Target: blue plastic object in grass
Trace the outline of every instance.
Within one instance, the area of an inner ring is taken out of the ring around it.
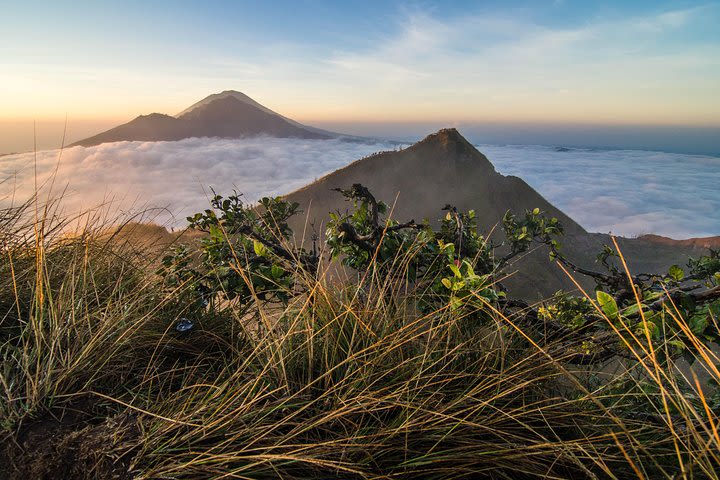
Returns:
[[[194,322],[186,318],[181,318],[178,322],[175,327],[176,331],[181,332],[186,332],[190,330],[194,327]]]

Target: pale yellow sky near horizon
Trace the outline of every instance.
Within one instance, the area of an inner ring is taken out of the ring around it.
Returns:
[[[362,134],[355,124],[362,125],[362,132],[372,131],[371,124],[378,123],[378,135],[382,134],[380,125],[396,124],[400,126],[417,124],[447,126],[482,124],[523,124],[556,125],[560,128],[565,125],[622,126],[667,126],[720,128],[720,110],[702,111],[692,103],[668,102],[660,104],[649,100],[641,109],[619,116],[623,102],[619,98],[591,106],[587,101],[579,108],[571,103],[562,105],[555,94],[533,101],[519,102],[499,96],[489,97],[477,111],[466,104],[459,104],[450,97],[445,108],[438,110],[432,102],[408,104],[402,100],[397,102],[401,111],[390,109],[380,103],[354,103],[349,106],[314,105],[303,98],[281,98],[273,102],[270,93],[258,97],[245,92],[265,106],[299,122],[325,128],[337,128],[344,133]],[[35,143],[40,150],[61,147],[64,131],[67,144],[127,122],[140,115],[156,112],[173,115],[207,95],[203,95],[181,101],[172,96],[168,98],[144,98],[144,103],[126,102],[122,104],[111,102],[106,106],[99,97],[90,107],[74,108],[79,114],[67,113],[67,119],[62,114],[42,115],[43,110],[37,105],[38,115],[34,118],[28,116],[12,118],[5,109],[0,117],[0,153],[30,151]],[[643,99],[637,98],[634,105],[642,104]],[[102,117],[92,112],[103,111]]]

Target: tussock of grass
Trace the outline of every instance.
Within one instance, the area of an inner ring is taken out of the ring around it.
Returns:
[[[481,305],[481,312],[447,308],[420,314],[411,286],[370,272],[358,285],[342,287],[327,282],[326,276],[300,272],[302,292],[287,308],[268,308],[258,301],[248,312],[227,308],[193,314],[195,328],[185,333],[174,330],[177,320],[189,314],[184,287],[169,291],[156,274],[157,259],[146,245],[139,249],[90,222],[80,234],[65,235],[62,221],[49,214],[36,221],[29,205],[0,213],[0,235],[3,245],[0,279],[0,353],[3,357],[0,378],[1,469],[12,478],[319,478],[718,478],[720,438],[708,391],[657,361],[640,337],[629,347],[641,368],[621,368],[598,383],[599,372],[570,366],[558,340],[536,343],[526,325]],[[698,342],[698,355],[707,375],[720,380],[714,353]],[[398,258],[395,268],[404,269],[408,259]],[[680,314],[668,321],[684,323]]]

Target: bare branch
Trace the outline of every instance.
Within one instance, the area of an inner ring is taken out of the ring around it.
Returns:
[[[338,226],[338,230],[343,239],[356,245],[366,251],[370,252],[374,251],[374,247],[371,242],[374,238],[374,232],[366,235],[359,235],[356,229],[349,222],[344,222]]]
[[[550,249],[552,253],[558,261],[575,272],[594,278],[599,281],[606,284],[613,284],[617,282],[612,276],[599,272],[586,269],[575,264],[568,259],[556,249],[554,245],[550,245]]]
[[[456,207],[448,204],[441,210],[447,211],[452,215],[456,223],[456,236],[455,243],[457,247],[457,252],[461,257],[463,253],[463,237],[464,227],[462,219]]]
[[[377,201],[368,188],[360,184],[353,184],[351,188],[346,190],[339,188],[332,189],[339,192],[348,198],[356,200],[359,199],[369,204],[371,212],[371,220],[372,228],[375,229],[379,228],[379,214]]]
[[[312,255],[295,254],[279,244],[265,238],[253,231],[252,227],[248,225],[243,225],[236,230],[237,233],[245,235],[250,238],[259,242],[269,249],[276,255],[292,263],[297,263],[298,261],[307,268],[314,269],[317,265],[318,260],[316,256]]]
[[[704,291],[694,293],[689,291],[685,291],[681,289],[676,290],[662,296],[662,297],[648,306],[653,311],[660,311],[664,305],[670,302],[674,303],[681,300],[684,297],[688,297],[697,304],[701,304],[710,302],[716,299],[720,298],[720,285],[719,285]]]

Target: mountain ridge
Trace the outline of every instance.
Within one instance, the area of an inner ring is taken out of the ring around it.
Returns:
[[[539,207],[549,216],[558,218],[566,231],[561,241],[565,254],[582,266],[595,270],[595,257],[604,244],[613,245],[610,235],[589,232],[567,215],[544,198],[521,178],[499,174],[488,158],[467,141],[455,128],[441,130],[402,150],[377,153],[354,162],[286,195],[286,200],[298,202],[304,213],[290,221],[294,232],[304,232],[296,240],[307,243],[310,233],[309,224],[322,236],[328,212],[345,210],[349,207],[344,198],[332,189],[347,188],[356,183],[363,184],[379,199],[391,205],[392,217],[400,221],[426,219],[436,226],[444,213],[440,209],[450,203],[462,211],[475,210],[479,231],[497,244],[504,240],[501,226],[503,214],[509,210],[517,214]],[[503,281],[517,294],[528,299],[544,299],[558,290],[574,290],[576,286],[566,273],[549,261],[547,248],[541,246],[528,253],[511,266],[510,277]],[[684,265],[690,257],[705,253],[698,244],[666,243],[646,238],[631,239],[619,237],[617,241],[634,273],[649,272],[665,272],[671,264]],[[590,289],[594,286],[587,279],[577,278],[582,286]]]
[[[702,237],[695,237],[684,239],[674,239],[672,238],[654,234],[647,234],[637,237],[640,239],[651,242],[665,245],[686,246],[693,246],[701,248],[716,249],[720,248],[720,236]]]

